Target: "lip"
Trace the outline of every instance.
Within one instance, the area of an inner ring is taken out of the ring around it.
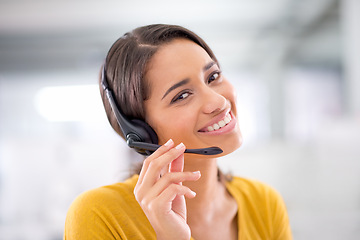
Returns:
[[[229,110],[218,116],[209,122],[205,127],[198,131],[198,133],[202,134],[211,135],[218,135],[227,133],[231,131],[235,128],[237,122],[236,119],[230,110]],[[201,130],[218,122],[224,118],[228,113],[229,113],[231,117],[231,121],[225,126],[215,131],[207,132],[202,132]]]

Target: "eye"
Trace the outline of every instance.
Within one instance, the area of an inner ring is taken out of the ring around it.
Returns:
[[[187,98],[191,95],[191,92],[187,91],[182,91],[184,92],[181,92],[177,95],[171,100],[171,103],[175,103],[176,102],[181,101]]]
[[[215,72],[213,73],[212,73],[208,79],[207,83],[208,81],[208,85],[209,84],[214,81],[215,81],[220,78],[221,74],[220,76],[221,72]]]

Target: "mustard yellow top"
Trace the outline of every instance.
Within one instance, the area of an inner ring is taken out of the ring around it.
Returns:
[[[135,175],[124,182],[102,187],[92,190],[86,192],[77,197],[70,207],[66,218],[64,234],[64,240],[115,239],[124,239],[149,240],[156,239],[156,235],[151,225],[134,197],[133,191],[139,175]],[[285,240],[292,239],[288,217],[285,205],[281,197],[274,189],[267,185],[257,181],[238,177],[234,177],[232,181],[227,183],[226,186],[231,195],[235,198],[238,204],[238,219],[239,239],[244,240],[246,239],[253,240],[259,239],[264,240]]]

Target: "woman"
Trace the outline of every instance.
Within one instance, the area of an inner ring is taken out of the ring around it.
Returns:
[[[285,206],[279,194],[269,186],[256,181],[235,177],[227,180],[217,168],[217,158],[230,153],[240,147],[242,138],[238,123],[234,88],[222,74],[219,63],[211,50],[202,39],[192,32],[179,26],[167,25],[150,25],[138,28],[117,40],[109,51],[103,70],[101,93],[107,115],[112,126],[120,135],[129,141],[129,135],[118,116],[114,112],[114,102],[127,119],[139,119],[147,123],[156,132],[157,142],[162,146],[145,159],[140,172],[125,181],[86,192],[79,196],[70,207],[66,221],[64,239],[207,239],[291,239],[291,233]],[[222,149],[222,153],[215,155],[184,153],[186,148],[206,148],[210,146],[216,146]],[[109,96],[110,89],[114,96]]]

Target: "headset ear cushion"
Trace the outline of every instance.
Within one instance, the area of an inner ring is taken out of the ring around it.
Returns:
[[[142,128],[144,131],[141,132],[146,132],[140,136],[143,140],[143,141],[147,143],[158,144],[158,139],[157,135],[150,125],[148,125],[145,121],[137,119],[132,119],[131,121],[136,125]]]

